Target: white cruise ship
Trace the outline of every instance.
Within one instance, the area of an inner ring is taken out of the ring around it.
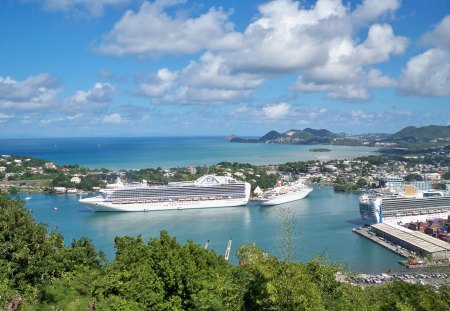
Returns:
[[[397,192],[375,192],[368,194],[364,194],[360,196],[359,203],[360,214],[364,224],[370,225],[380,223],[395,224],[422,221],[435,218],[447,218],[450,214],[450,196],[441,191],[418,191],[410,185],[407,185],[403,191]]]
[[[105,189],[101,189],[96,197],[91,197],[80,199],[79,202],[87,205],[87,207],[94,211],[148,211],[182,209],[215,208],[237,206],[248,204],[251,187],[249,183],[238,181],[232,178],[221,176],[209,175],[205,175],[194,181],[188,182],[173,182],[163,186],[150,186],[145,183],[124,184],[120,183],[109,185]]]
[[[260,204],[264,206],[275,205],[286,203],[302,199],[306,197],[309,193],[313,191],[313,188],[306,185],[304,181],[298,179],[298,181],[281,184],[281,182],[277,182],[277,185],[273,188],[265,192],[264,193],[262,198]]]

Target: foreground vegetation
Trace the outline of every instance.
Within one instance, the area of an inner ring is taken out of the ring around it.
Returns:
[[[428,286],[411,284],[400,281],[366,289],[337,282],[335,275],[339,267],[317,258],[307,263],[291,262],[271,256],[252,244],[241,246],[237,254],[244,266],[233,266],[213,251],[207,250],[192,242],[181,244],[164,230],[159,237],[145,241],[140,237],[115,237],[116,256],[112,261],[106,260],[101,252],[96,251],[89,239],[73,240],[68,246],[58,232],[48,232],[45,225],[36,223],[21,201],[12,199],[5,193],[0,193],[0,307],[9,310],[216,310],[430,310],[450,310],[450,288],[445,286],[436,291]]]

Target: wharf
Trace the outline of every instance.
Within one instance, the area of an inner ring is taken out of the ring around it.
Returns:
[[[369,227],[363,227],[361,228],[357,228],[352,231],[355,232],[355,233],[366,238],[387,249],[403,257],[407,258],[413,255],[412,253],[405,249],[401,249],[397,246],[384,239],[377,236],[369,233]]]

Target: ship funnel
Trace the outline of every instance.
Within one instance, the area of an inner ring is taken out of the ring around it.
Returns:
[[[405,190],[404,195],[408,197],[414,196],[418,193],[417,192],[414,186],[410,185],[406,185],[405,188]]]

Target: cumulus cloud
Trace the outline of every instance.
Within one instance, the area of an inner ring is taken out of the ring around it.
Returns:
[[[116,55],[135,54],[143,56],[154,55],[165,53],[175,54],[188,53],[195,53],[203,49],[225,49],[238,46],[240,42],[240,34],[233,30],[233,25],[228,20],[229,13],[225,12],[220,8],[212,8],[207,12],[199,16],[190,18],[186,16],[171,16],[163,11],[169,6],[180,3],[180,1],[157,1],[153,3],[144,2],[138,12],[127,11],[119,22],[115,24],[111,32],[106,35],[98,47],[98,51],[102,53]]]
[[[114,114],[107,115],[102,118],[102,122],[105,123],[121,124],[129,122],[128,121],[128,120],[123,118],[119,113],[112,113]]]
[[[53,12],[62,12],[78,17],[98,17],[102,16],[104,12],[104,8],[107,6],[121,6],[132,2],[132,0],[24,0],[27,2],[35,2],[40,4],[45,10]]]
[[[450,47],[450,15],[447,15],[435,28],[434,30],[423,35],[422,40],[425,44],[429,44],[435,46],[443,48],[448,47]]]
[[[287,74],[300,74],[297,81],[290,89],[294,91],[315,92],[324,92],[328,98],[349,101],[366,101],[371,99],[369,87],[389,87],[395,83],[381,72],[370,67],[388,61],[392,55],[403,54],[409,42],[405,37],[396,36],[391,26],[374,22],[394,12],[399,6],[399,1],[393,0],[374,1],[366,0],[352,12],[338,0],[320,0],[310,7],[301,7],[300,2],[289,0],[269,1],[259,6],[259,15],[240,33],[230,30],[216,31],[213,39],[205,32],[208,43],[191,40],[196,48],[186,48],[183,39],[178,38],[179,30],[167,28],[184,47],[178,51],[191,52],[207,49],[197,61],[191,61],[185,68],[161,77],[161,72],[151,75],[147,81],[141,81],[138,88],[138,93],[161,101],[170,101],[178,103],[217,102],[230,102],[247,98],[267,80]],[[137,29],[146,28],[147,19],[140,16],[156,12],[153,4],[145,4],[138,13],[128,12],[116,26],[108,36],[115,34],[116,29],[125,29],[119,23],[132,20],[136,33],[129,32],[124,38],[133,42],[122,42],[115,54],[134,53],[142,56],[157,51],[163,53],[173,53],[177,45],[166,47],[162,45],[171,42],[172,38],[161,40],[149,31],[145,41]],[[355,34],[361,31],[356,25],[364,20],[368,23],[367,36],[363,42],[356,41]],[[221,36],[223,40],[232,35],[236,44],[216,45],[217,38]],[[163,16],[171,22],[177,21],[165,13],[159,7],[157,11],[159,17]],[[221,25],[228,24],[225,14],[221,20]],[[117,36],[113,35],[113,41],[117,43]]]
[[[75,111],[92,111],[101,110],[107,108],[111,99],[110,95],[116,91],[115,87],[108,83],[96,83],[92,88],[86,91],[81,90],[76,91],[75,94],[65,99],[62,104],[62,108],[72,112]]]
[[[177,77],[177,73],[173,72],[166,68],[162,68],[155,74],[148,75],[146,78],[141,80],[137,89],[137,93],[141,95],[156,98],[165,96],[175,85]]]
[[[41,74],[28,77],[20,81],[16,80],[11,77],[0,77],[0,118],[0,122],[5,122],[8,120],[15,118],[22,124],[35,124],[46,125],[54,123],[71,122],[75,122],[85,115],[88,118],[99,111],[107,111],[112,100],[111,96],[115,89],[113,85],[106,83],[96,83],[91,89],[85,90],[77,90],[72,96],[62,97],[60,94],[60,89],[56,81],[47,74]]]
[[[406,94],[420,96],[450,96],[450,15],[446,15],[433,30],[424,34],[421,39],[423,43],[431,45],[432,47],[420,54],[410,58],[406,65],[402,70],[399,80],[399,90]]]
[[[150,75],[140,81],[136,92],[141,95],[153,98],[156,103],[160,101],[184,104],[218,103],[231,102],[247,98],[251,92],[262,84],[263,79],[253,74],[241,73],[231,73],[225,64],[223,58],[210,52],[207,52],[200,57],[199,61],[191,61],[188,66],[177,72],[171,71],[166,68],[161,69],[155,74]]]
[[[392,14],[400,7],[401,1],[399,0],[366,0],[359,4],[351,16],[352,20],[355,24],[362,25],[366,24],[379,18],[387,15]]]
[[[56,96],[59,91],[56,82],[47,74],[40,74],[35,76],[31,76],[22,81],[17,81],[10,77],[0,77],[0,108],[15,111],[26,111],[43,109],[52,106],[57,100]]]
[[[279,103],[272,105],[268,105],[262,108],[263,113],[265,118],[268,119],[281,119],[286,117],[290,115],[292,111],[292,107],[289,104],[285,103]]]
[[[411,58],[408,62],[406,66],[402,71],[399,82],[399,89],[408,94],[420,96],[450,96],[450,55],[447,51],[437,48],[433,49],[430,49],[421,54]]]

